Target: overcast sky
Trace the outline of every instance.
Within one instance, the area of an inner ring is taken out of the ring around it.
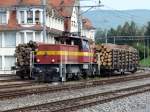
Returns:
[[[104,9],[108,9],[109,10],[113,9],[120,10],[137,9],[150,9],[150,0],[101,0],[101,2],[104,6]],[[80,3],[83,5],[84,3],[84,5],[87,4],[85,5],[97,4],[99,0],[80,0],[85,2]]]

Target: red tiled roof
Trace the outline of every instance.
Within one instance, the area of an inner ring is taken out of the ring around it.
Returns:
[[[18,5],[18,0],[0,0],[0,7],[9,7],[14,5]]]
[[[0,31],[11,31],[24,30],[36,30],[40,31],[44,28],[40,25],[36,25],[29,27],[23,27],[19,25],[9,26],[11,25],[0,25]]]
[[[40,5],[41,4],[41,0],[0,0],[0,7],[8,7],[20,5]]]
[[[83,23],[83,28],[91,30],[89,29],[95,29],[92,24],[92,23],[89,19],[84,17],[82,21]]]
[[[47,3],[47,4],[52,6],[53,8],[57,9],[58,12],[61,13],[62,16],[71,16],[73,7],[75,3],[76,0],[48,0]],[[41,5],[41,0],[4,0],[6,1],[0,0],[0,7],[8,7],[16,5]]]
[[[49,0],[49,4],[50,4],[56,9],[57,9],[58,12],[62,14],[61,15],[66,17],[67,16],[71,16],[73,10],[73,6],[74,6],[76,0]]]
[[[43,29],[44,28],[40,25],[36,25],[29,27],[23,27],[19,25],[12,26],[4,25],[0,25],[0,31],[14,31],[25,30],[29,30],[42,31]],[[50,32],[54,34],[60,34],[61,36],[62,32],[62,31],[55,29],[52,28],[51,30],[48,26],[46,29],[49,34]]]
[[[20,4],[25,5],[40,5],[41,4],[41,0],[19,0],[20,2]]]
[[[76,0],[49,0],[47,1],[49,6],[50,5],[51,5],[59,11],[62,15],[67,16],[69,15],[69,17],[71,13],[72,15],[72,11],[73,7],[72,7],[75,3]],[[26,5],[41,5],[41,0],[0,0],[0,7],[9,7],[15,5],[21,5],[19,4]]]
[[[74,3],[75,5],[76,0],[48,0],[47,4],[48,3],[51,6],[56,9],[61,16],[68,17],[68,16],[71,17],[73,9]],[[16,5],[39,5],[41,4],[41,0],[4,0],[6,1],[0,0],[0,7],[10,7]],[[10,18],[12,18],[8,20],[8,24],[6,25],[0,25],[0,30],[16,30],[23,29],[23,27],[22,27],[18,24],[16,23],[18,23],[16,17],[16,11],[12,11],[10,14]],[[70,27],[69,19],[68,22],[68,27]]]

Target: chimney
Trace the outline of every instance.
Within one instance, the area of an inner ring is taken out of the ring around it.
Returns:
[[[68,33],[70,32],[70,28],[71,22],[70,24],[71,18],[72,17],[65,17],[64,24],[64,30],[67,34]]]

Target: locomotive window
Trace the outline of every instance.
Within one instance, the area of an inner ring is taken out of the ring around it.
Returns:
[[[89,45],[88,41],[83,41],[83,45],[82,46],[84,50],[88,50],[89,49]]]

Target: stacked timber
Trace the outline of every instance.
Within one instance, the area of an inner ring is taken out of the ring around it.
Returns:
[[[97,63],[103,67],[107,68],[108,69],[118,68],[119,69],[129,69],[130,65],[131,67],[133,66],[137,66],[138,64],[138,55],[137,50],[132,47],[126,45],[122,45],[108,44],[101,44],[96,46],[97,56],[98,60],[97,58]]]
[[[31,58],[30,57],[33,50],[34,52],[37,47],[37,44],[35,42],[31,41],[29,43],[25,44],[20,44],[16,47],[15,54],[15,55],[17,59],[16,66],[21,66],[19,67],[24,66],[29,66],[30,64],[30,60]]]

